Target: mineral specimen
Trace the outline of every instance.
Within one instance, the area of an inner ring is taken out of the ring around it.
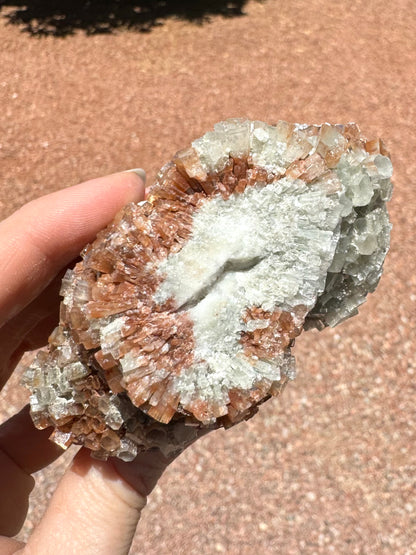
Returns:
[[[128,205],[82,254],[83,260],[63,278],[60,324],[51,335],[48,349],[40,352],[24,376],[31,393],[31,414],[37,427],[55,426],[51,439],[65,447],[73,443],[85,445],[98,457],[116,456],[131,461],[138,451],[159,445],[168,454],[186,440],[186,425],[198,427],[230,426],[253,415],[261,402],[279,393],[296,372],[290,349],[303,328],[333,326],[353,315],[378,282],[389,243],[390,226],[385,204],[390,197],[392,165],[381,140],[366,141],[355,124],[310,126],[280,122],[274,127],[259,121],[224,120],[163,167],[145,202]]]

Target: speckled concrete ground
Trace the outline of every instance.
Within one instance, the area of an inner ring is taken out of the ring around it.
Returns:
[[[240,17],[215,17],[200,23],[162,16],[148,33],[120,28],[105,34],[88,35],[75,24],[74,33],[64,38],[32,36],[21,25],[7,24],[12,5],[0,8],[0,209],[3,217],[32,197],[99,175],[142,165],[148,172],[150,182],[159,167],[175,152],[225,117],[241,116],[273,122],[279,119],[312,123],[357,121],[368,137],[383,136],[395,164],[395,194],[390,206],[393,225],[392,246],[378,292],[371,296],[358,317],[333,330],[302,335],[297,343],[298,376],[279,400],[268,401],[254,419],[231,430],[215,432],[194,445],[170,467],[152,495],[139,526],[132,551],[133,555],[208,554],[407,554],[416,553],[416,468],[415,361],[416,275],[414,227],[416,223],[414,134],[416,75],[415,4],[413,0],[272,1],[239,3],[245,14]],[[40,474],[22,537],[26,537],[39,518],[71,453]],[[0,398],[2,417],[10,414],[25,400],[16,376]]]

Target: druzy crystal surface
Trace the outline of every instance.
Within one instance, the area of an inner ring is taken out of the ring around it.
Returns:
[[[389,242],[390,227],[386,206],[391,194],[392,164],[381,140],[366,141],[355,124],[310,126],[280,122],[274,127],[259,121],[233,120],[221,122],[163,167],[145,202],[128,205],[82,254],[82,260],[63,279],[60,323],[51,336],[48,348],[39,353],[24,375],[31,392],[31,414],[37,427],[55,426],[52,439],[64,447],[74,443],[86,445],[98,457],[116,456],[130,461],[138,451],[157,446],[170,453],[187,440],[186,427],[228,427],[254,414],[259,404],[276,394],[296,375],[291,345],[304,328],[332,326],[357,313],[357,308],[378,283]]]

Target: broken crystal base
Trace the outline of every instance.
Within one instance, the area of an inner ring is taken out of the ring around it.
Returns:
[[[161,171],[145,202],[128,205],[82,254],[83,260],[63,278],[60,323],[51,336],[48,349],[40,352],[25,374],[25,382],[31,390],[31,413],[37,427],[55,426],[52,439],[65,448],[73,442],[90,448],[96,457],[117,456],[125,460],[132,460],[138,451],[157,446],[169,453],[190,440],[184,427],[228,427],[255,414],[259,404],[279,392],[296,375],[291,347],[303,328],[333,326],[353,315],[378,282],[389,243],[390,226],[385,205],[391,194],[392,164],[381,140],[366,141],[355,124],[310,126],[280,122],[274,127],[258,121],[226,120],[178,154]]]

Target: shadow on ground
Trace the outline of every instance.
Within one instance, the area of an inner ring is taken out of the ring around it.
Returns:
[[[32,35],[43,36],[51,35],[64,37],[72,34],[78,30],[82,30],[88,34],[97,34],[110,33],[120,28],[133,29],[142,32],[149,32],[153,28],[162,24],[167,18],[175,18],[201,24],[209,21],[212,16],[219,15],[225,17],[232,17],[245,15],[243,9],[248,0],[107,0],[0,0],[0,16],[4,17],[9,23],[19,25],[22,30]]]

